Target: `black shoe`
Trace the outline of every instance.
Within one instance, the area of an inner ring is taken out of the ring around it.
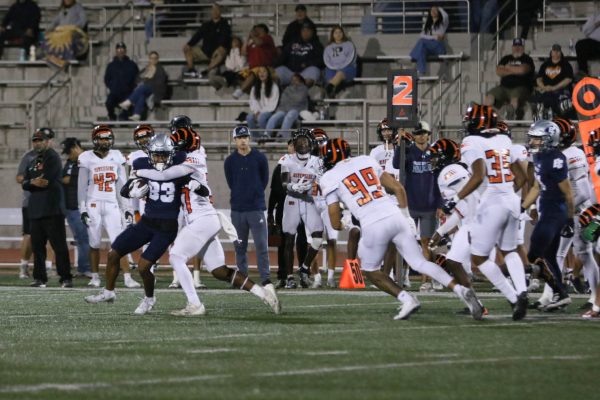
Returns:
[[[303,268],[300,268],[298,272],[300,279],[300,286],[303,288],[308,288],[311,286],[311,282],[309,276],[308,270]]]
[[[589,310],[591,309],[593,305],[592,303],[588,301],[579,307],[579,310]]]
[[[523,319],[526,315],[528,307],[528,301],[527,292],[524,291],[518,295],[517,300],[513,309],[513,314],[512,319],[516,321],[519,320]]]
[[[276,289],[282,289],[286,287],[286,279],[279,279],[275,286]]]
[[[189,69],[182,74],[184,79],[194,79],[199,77],[198,73],[195,69],[191,68],[193,69]]]
[[[579,277],[573,277],[570,281],[576,293],[581,294],[585,294],[588,292],[589,288],[587,284],[588,283],[584,281]]]
[[[63,281],[61,287],[64,288],[73,288],[73,285],[72,280],[68,279],[67,279]]]
[[[293,276],[289,276],[291,277],[288,277],[286,282],[285,289],[296,289],[297,287],[297,285]]]
[[[35,287],[44,288],[46,287],[46,283],[41,281],[42,280],[34,280],[30,285],[30,287]]]

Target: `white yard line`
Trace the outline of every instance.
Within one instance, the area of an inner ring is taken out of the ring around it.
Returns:
[[[186,353],[201,354],[224,353],[229,352],[233,352],[237,351],[237,350],[230,348],[205,348],[203,349],[197,349],[187,350]]]
[[[333,374],[342,372],[369,371],[384,369],[398,369],[420,367],[430,367],[456,365],[465,365],[488,364],[523,362],[566,361],[578,361],[592,357],[584,355],[574,355],[570,356],[550,356],[504,357],[473,359],[452,359],[416,361],[397,363],[352,365],[335,367],[279,371],[263,372],[250,374],[251,377],[266,378],[289,376],[299,376],[329,374]],[[120,386],[133,386],[182,383],[186,382],[213,381],[239,377],[232,374],[223,374],[221,375],[208,375],[150,379],[141,381],[137,380],[110,382],[80,383],[62,384],[46,383],[31,385],[17,385],[0,387],[0,393],[36,393],[50,390],[59,391],[76,391],[109,388]]]
[[[346,350],[342,350],[338,351],[333,350],[331,351],[320,351],[306,352],[303,354],[310,356],[323,356],[342,355],[346,355],[350,352]]]

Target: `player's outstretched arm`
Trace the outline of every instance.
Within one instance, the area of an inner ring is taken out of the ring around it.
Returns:
[[[173,166],[163,171],[159,171],[154,169],[141,169],[136,171],[136,176],[156,181],[164,181],[173,180],[190,174],[194,172],[193,168],[189,166],[182,164],[178,164],[180,165]]]

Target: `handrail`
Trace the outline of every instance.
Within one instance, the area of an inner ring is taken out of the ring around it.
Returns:
[[[46,80],[34,93],[34,94],[30,96],[29,101],[33,101],[40,92],[45,89],[51,85],[51,81],[58,75],[70,67],[70,63],[65,63],[62,67],[58,68],[51,76],[51,77]],[[63,82],[68,82],[71,80],[69,79]],[[64,84],[59,87],[61,88],[65,86]],[[45,105],[45,101],[41,103]]]

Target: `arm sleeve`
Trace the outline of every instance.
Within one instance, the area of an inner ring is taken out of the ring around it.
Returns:
[[[442,34],[445,34],[449,26],[449,17],[447,13],[443,8],[439,7],[438,6],[439,11],[443,18],[442,29]]]
[[[78,179],[77,190],[79,209],[80,213],[86,211],[87,191],[88,184],[89,178],[89,169],[84,167],[80,166],[79,171],[79,175]]]
[[[141,169],[136,171],[136,175],[139,177],[148,179],[156,181],[167,181],[182,177],[190,174],[194,172],[192,168],[186,165],[180,164],[169,168],[164,171],[159,171],[152,169]]]
[[[336,191],[335,190],[327,194],[326,199],[327,206],[328,205],[330,205],[340,201]]]
[[[267,188],[269,181],[269,171],[268,162],[265,156],[261,153],[260,152],[261,157],[260,158],[260,175],[263,191]]]

